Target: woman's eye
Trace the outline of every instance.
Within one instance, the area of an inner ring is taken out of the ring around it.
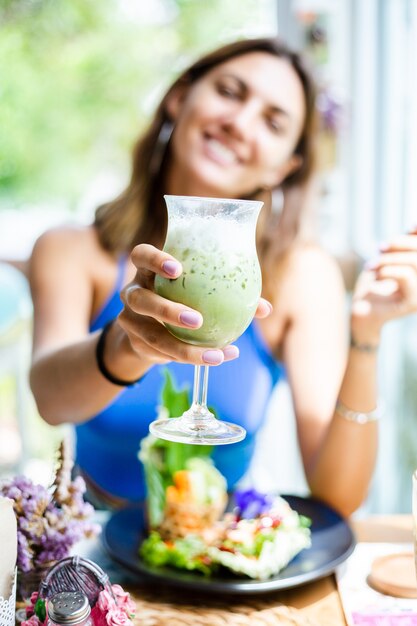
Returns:
[[[266,122],[271,131],[276,134],[281,134],[285,131],[284,130],[282,123],[278,120],[274,118],[268,117],[267,116],[266,121]]]
[[[219,94],[226,97],[231,98],[239,98],[240,96],[239,92],[234,88],[230,87],[226,85],[218,85],[217,89]]]

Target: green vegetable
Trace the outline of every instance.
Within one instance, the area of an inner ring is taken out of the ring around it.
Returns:
[[[164,542],[158,532],[152,531],[149,536],[142,544],[140,550],[140,555],[147,564],[158,567],[166,566],[170,566],[191,571],[199,571],[206,575],[210,575],[213,568],[207,556],[207,549],[203,540],[196,536],[192,535],[182,539],[177,539],[171,543]]]
[[[312,520],[308,517],[300,514],[298,515],[299,523],[300,527],[305,528],[310,528],[312,524]]]

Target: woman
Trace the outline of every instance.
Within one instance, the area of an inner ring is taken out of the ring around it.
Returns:
[[[216,462],[232,487],[247,469],[271,391],[285,368],[293,395],[300,449],[311,493],[346,514],[353,512],[365,497],[374,465],[377,445],[376,404],[376,362],[381,330],[385,321],[417,310],[417,242],[413,235],[394,241],[360,279],[351,314],[351,347],[346,355],[345,302],[341,275],[332,259],[302,236],[303,206],[314,170],[313,148],[315,121],[314,86],[299,57],[274,39],[245,40],[224,47],[198,61],[179,77],[163,98],[149,129],[135,148],[130,186],[115,200],[98,208],[92,227],[46,232],[36,243],[31,260],[31,280],[35,310],[34,349],[31,382],[40,413],[51,424],[70,422],[77,426],[77,463],[90,486],[114,504],[144,498],[143,474],[137,456],[138,445],[156,414],[165,367],[170,369],[180,384],[192,381],[191,364],[223,365],[212,369],[210,377],[210,402],[224,419],[241,423],[249,434],[242,443],[215,449]],[[163,327],[164,322],[195,329],[203,323],[201,313],[157,296],[152,289],[155,274],[176,279],[181,273],[181,264],[161,250],[167,230],[163,194],[255,198],[265,200],[258,230],[258,249],[263,275],[264,291],[255,320],[235,344],[220,350],[195,347],[178,341]],[[282,213],[276,214],[271,199],[277,189],[283,198]],[[396,288],[389,293],[380,291],[381,279],[394,279]]]

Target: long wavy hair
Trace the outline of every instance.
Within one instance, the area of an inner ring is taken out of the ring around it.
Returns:
[[[133,162],[130,182],[124,191],[115,199],[97,208],[94,223],[102,247],[114,255],[130,252],[135,245],[144,242],[162,246],[166,234],[167,214],[163,199],[165,188],[165,176],[171,155],[167,130],[172,123],[167,112],[166,103],[172,92],[180,86],[193,84],[215,67],[233,58],[253,52],[265,52],[288,62],[297,74],[302,84],[305,102],[305,117],[302,129],[293,153],[301,157],[301,166],[280,183],[279,192],[281,208],[277,216],[273,201],[276,190],[254,190],[253,194],[245,197],[261,199],[265,202],[257,228],[257,246],[263,274],[266,297],[272,297],[271,281],[275,275],[279,264],[299,237],[303,220],[305,201],[315,167],[315,141],[317,124],[315,84],[301,57],[276,38],[259,38],[242,40],[226,45],[202,57],[181,74],[171,86],[163,97],[147,130],[139,139],[133,149]]]

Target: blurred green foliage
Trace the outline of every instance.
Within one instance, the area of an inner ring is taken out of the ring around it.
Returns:
[[[79,197],[98,173],[110,170],[128,175],[130,149],[157,100],[157,96],[185,64],[200,53],[234,38],[252,35],[261,8],[258,0],[88,0],[0,0],[0,56],[2,68],[0,82],[0,201],[10,207],[57,199],[74,208]]]

